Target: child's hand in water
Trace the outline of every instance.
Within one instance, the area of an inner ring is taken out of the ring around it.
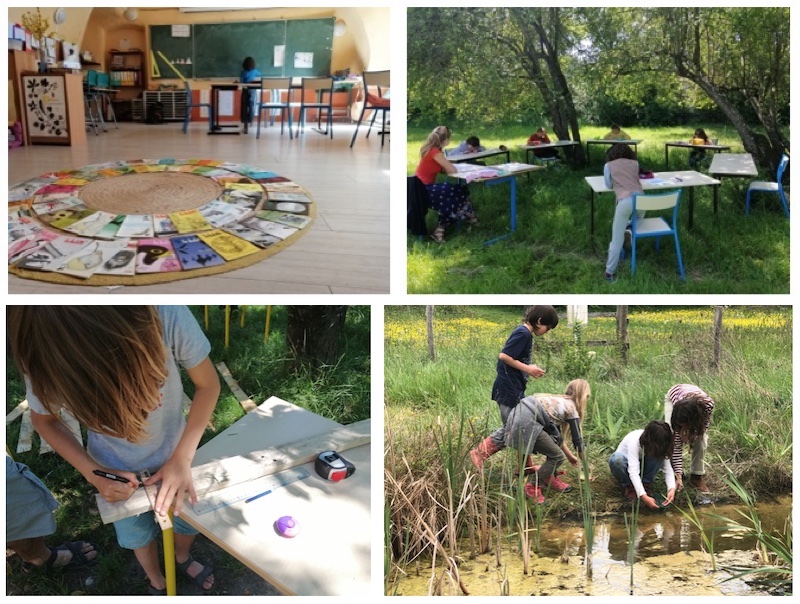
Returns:
[[[138,479],[133,472],[99,467],[98,469],[102,471],[122,477],[127,478],[129,482],[125,483],[116,481],[105,477],[99,476],[93,474],[87,478],[92,485],[98,490],[100,494],[106,501],[111,502],[123,501],[129,498],[139,485]]]

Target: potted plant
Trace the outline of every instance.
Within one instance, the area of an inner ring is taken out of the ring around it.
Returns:
[[[49,20],[42,16],[40,9],[38,7],[35,12],[26,12],[22,17],[22,25],[37,41],[39,46],[38,50],[39,54],[39,59],[38,64],[40,73],[47,73],[47,59],[46,38],[49,27]]]

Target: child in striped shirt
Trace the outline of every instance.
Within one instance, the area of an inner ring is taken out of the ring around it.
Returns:
[[[679,384],[672,387],[665,396],[665,418],[673,430],[672,466],[675,472],[678,491],[683,488],[683,462],[682,457],[683,445],[689,443],[692,453],[690,484],[703,494],[711,492],[704,480],[705,471],[704,460],[708,442],[708,431],[714,406],[714,400],[696,385],[686,384]]]

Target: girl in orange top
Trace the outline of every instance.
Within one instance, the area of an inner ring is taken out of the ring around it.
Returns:
[[[532,146],[542,144],[547,144],[551,143],[545,127],[540,127],[537,131],[531,134],[527,142],[527,146]],[[535,157],[542,158],[558,157],[559,155],[557,149],[551,147],[546,149],[536,150],[533,151]]]
[[[439,173],[453,174],[457,171],[455,167],[445,156],[443,149],[450,143],[451,131],[445,126],[439,126],[432,131],[421,148],[420,153],[421,160],[415,174],[426,186],[431,206],[439,215],[439,222],[431,236],[438,242],[443,242],[445,229],[449,225],[458,220],[468,219],[472,225],[477,225],[478,221],[474,208],[469,197],[469,191],[465,185],[448,183],[436,183],[436,178]]]

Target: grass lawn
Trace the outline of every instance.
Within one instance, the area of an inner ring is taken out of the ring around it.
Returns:
[[[370,417],[370,307],[350,306],[342,336],[341,359],[336,365],[316,373],[305,371],[289,373],[284,369],[288,354],[286,343],[287,314],[285,307],[272,307],[269,339],[263,343],[265,306],[247,306],[244,327],[240,327],[240,312],[233,313],[229,348],[224,348],[224,310],[211,305],[208,337],[212,346],[210,357],[213,363],[224,361],[241,388],[258,404],[273,395],[343,424],[351,423]],[[17,557],[8,558],[7,594],[45,595],[82,593],[128,595],[145,593],[144,573],[135,561],[133,553],[119,548],[112,526],[103,524],[96,510],[95,491],[74,468],[55,453],[39,454],[38,435],[34,435],[33,451],[16,454],[20,420],[7,424],[6,444],[16,460],[28,465],[52,491],[61,504],[55,513],[57,532],[45,539],[52,547],[68,540],[90,540],[100,545],[104,555],[91,571],[57,572],[47,576],[40,572],[24,573]],[[216,578],[213,593],[238,595],[275,593],[267,584],[239,562],[201,536],[196,543],[198,559],[214,565]],[[241,406],[220,377],[221,395],[211,420],[215,430],[207,429],[201,442],[206,442],[245,414]],[[7,413],[25,398],[25,389],[11,357],[7,353]],[[203,592],[178,576],[178,594],[191,594]],[[204,322],[202,306],[194,306],[190,309],[203,327]],[[192,395],[191,383],[183,371],[185,392]]]
[[[476,229],[461,224],[449,228],[445,244],[407,235],[407,293],[688,293],[727,293],[776,294],[789,292],[789,226],[776,196],[758,196],[749,216],[744,215],[744,201],[749,179],[723,179],[719,194],[719,211],[713,212],[713,187],[699,187],[695,193],[694,228],[688,231],[688,190],[684,190],[681,201],[680,243],[687,279],[680,282],[673,242],[664,240],[658,253],[652,240],[640,241],[637,251],[637,274],[631,276],[629,259],[620,263],[617,282],[607,283],[603,275],[614,209],[613,194],[597,195],[595,202],[595,234],[590,233],[590,189],[583,178],[602,174],[604,148],[592,146],[592,165],[573,171],[570,161],[517,179],[517,229],[513,236],[486,247],[483,242],[508,232],[510,223],[509,188],[505,185],[488,187],[477,184],[468,185],[481,222]],[[632,138],[644,140],[637,149],[641,167],[653,171],[665,171],[664,142],[689,139],[694,128],[623,128]],[[452,146],[474,133],[488,149],[505,143],[512,151],[512,161],[525,162],[525,154],[517,148],[536,127],[502,126],[492,131],[454,127]],[[407,174],[413,174],[419,160],[419,149],[432,127],[408,125]],[[744,152],[740,140],[732,128],[719,125],[704,126],[709,136],[731,146],[731,153]],[[688,150],[670,148],[670,170],[688,170]],[[582,139],[601,138],[609,129],[585,126],[581,131]],[[437,224],[434,211],[427,216],[430,230]],[[763,173],[758,179],[774,180],[774,175]],[[487,163],[504,161],[504,157],[490,158]]]

